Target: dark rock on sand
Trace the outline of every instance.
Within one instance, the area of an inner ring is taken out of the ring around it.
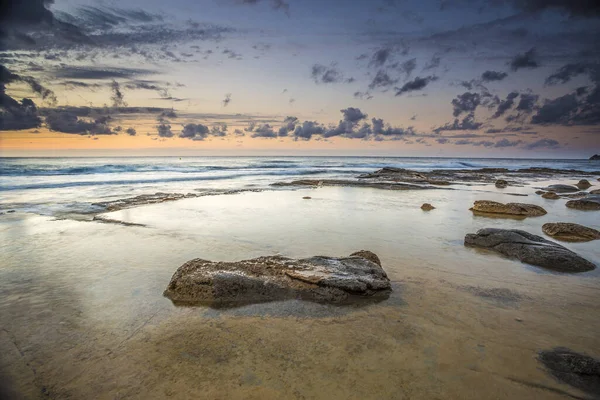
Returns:
[[[347,257],[338,258],[319,256],[303,259],[292,259],[280,256],[269,256],[235,262],[215,262],[199,259],[189,261],[181,266],[174,274],[164,294],[177,305],[199,305],[232,306],[244,304],[295,298],[314,301],[341,302],[352,296],[370,296],[389,293],[391,285],[378,257],[374,253],[362,250]]]
[[[559,184],[555,184],[551,185],[547,187],[543,190],[550,191],[557,193],[567,193],[578,192],[580,189],[576,187],[571,185]]]
[[[581,179],[576,185],[579,189],[584,190],[585,190],[592,186],[590,182],[588,180],[584,179]]]
[[[575,200],[571,200],[566,203],[567,207],[580,210],[600,210],[600,195],[592,194],[594,195],[589,195],[580,199]]]
[[[541,207],[536,205],[521,203],[509,203],[505,204],[493,201],[484,200],[474,201],[474,205],[470,210],[476,213],[489,214],[494,214],[514,216],[539,216],[544,215],[548,212]]]
[[[430,211],[434,209],[435,209],[435,207],[428,203],[424,203],[421,207],[422,210],[425,211]]]
[[[525,263],[561,272],[583,272],[593,270],[595,265],[577,254],[558,244],[522,230],[513,230],[490,228],[480,229],[476,234],[466,234],[464,242],[465,246],[475,247],[493,250],[510,258],[519,260]]]
[[[542,231],[546,234],[556,239],[567,241],[588,241],[600,239],[600,231],[574,223],[547,223],[542,226]]]
[[[577,353],[571,350],[564,348],[557,348],[547,351],[543,351],[539,353],[538,359],[545,367],[556,379],[594,396],[600,399],[600,360],[591,357],[586,355]]]
[[[508,186],[508,182],[506,180],[500,179],[495,182],[495,186],[498,188],[506,188]]]
[[[305,199],[312,199],[312,197],[308,196],[305,196],[301,198]]]
[[[554,199],[552,200],[560,199],[560,196],[553,192],[546,192],[540,196],[546,199]]]

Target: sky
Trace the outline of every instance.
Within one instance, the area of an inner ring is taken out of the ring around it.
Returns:
[[[587,0],[172,0],[168,2],[153,0],[94,1],[77,0],[3,0],[0,10],[0,156],[173,155],[327,155],[359,155],[587,158],[600,151],[600,22],[600,2]]]

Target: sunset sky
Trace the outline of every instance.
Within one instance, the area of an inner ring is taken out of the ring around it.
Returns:
[[[599,2],[580,0],[356,0],[136,0],[108,1],[58,0],[9,0],[0,15],[0,155],[155,155],[274,154],[523,157],[587,157],[600,151],[600,10]]]

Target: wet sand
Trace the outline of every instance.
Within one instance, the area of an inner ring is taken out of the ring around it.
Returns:
[[[514,187],[509,191],[530,194],[519,201],[542,205],[549,214],[523,220],[480,217],[468,211],[474,200],[516,201],[489,184],[465,190],[389,191],[367,188],[332,187],[193,198],[123,210],[102,215],[106,218],[146,226],[134,226],[67,220],[18,213],[2,216],[0,223],[0,352],[0,371],[5,390],[24,398],[81,399],[160,399],[164,398],[255,399],[374,398],[397,399],[543,399],[584,398],[589,395],[555,380],[536,359],[538,352],[560,346],[600,358],[600,274],[598,270],[574,275],[551,273],[487,252],[463,247],[463,236],[484,227],[520,228],[539,235],[545,222],[575,222],[598,229],[597,213],[568,209],[562,200],[547,200],[533,194],[534,187]],[[230,309],[178,308],[161,295],[173,272],[188,259],[236,260],[277,253],[292,257],[349,254],[363,248],[377,253],[394,286],[390,298],[378,304],[337,306],[295,301],[275,302]],[[597,242],[562,244],[600,265]],[[437,208],[425,213],[418,207],[426,201]]]

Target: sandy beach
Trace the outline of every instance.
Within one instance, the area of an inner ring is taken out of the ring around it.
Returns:
[[[565,199],[549,200],[535,194],[536,188],[558,183],[575,184],[577,176],[538,177],[531,184],[500,189],[489,183],[427,190],[387,190],[359,187],[319,187],[207,196],[133,207],[101,214],[103,218],[141,226],[57,218],[21,212],[1,215],[0,323],[1,370],[5,392],[29,399],[134,398],[295,399],[364,398],[409,399],[543,399],[589,398],[590,394],[556,380],[537,359],[540,351],[563,347],[598,358],[600,321],[597,303],[600,296],[600,270],[577,274],[557,273],[515,261],[491,252],[463,246],[464,235],[485,227],[520,229],[539,235],[545,222],[568,221],[600,229],[596,212],[565,208]],[[195,257],[226,262],[276,254],[294,257],[346,255],[364,248],[377,254],[393,285],[389,298],[378,303],[339,305],[290,300],[219,309],[207,307],[176,307],[161,293],[178,266]],[[547,215],[522,219],[493,218],[475,215],[469,209],[477,199],[535,204],[547,210]],[[597,242],[560,243],[600,266]],[[426,201],[437,208],[426,213],[419,208]]]

